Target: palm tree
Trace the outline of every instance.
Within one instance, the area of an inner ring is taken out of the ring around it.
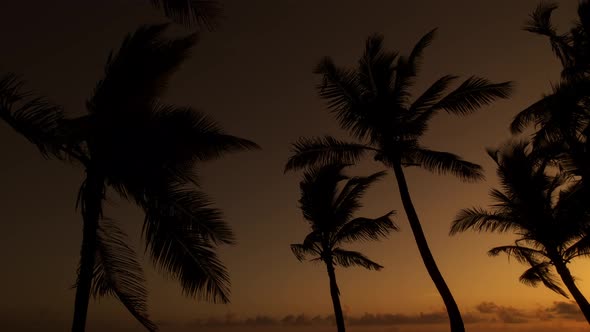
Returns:
[[[190,108],[164,104],[159,101],[169,77],[180,65],[196,42],[195,35],[173,39],[162,38],[167,25],[143,26],[127,37],[117,53],[109,56],[105,70],[105,77],[99,81],[93,95],[87,103],[88,114],[72,119],[64,119],[60,113],[48,113],[36,106],[23,106],[14,110],[9,109],[3,118],[19,132],[24,133],[44,151],[55,151],[81,164],[87,173],[77,198],[83,216],[83,238],[76,290],[74,317],[72,331],[84,331],[90,294],[97,296],[114,294],[149,331],[156,331],[156,326],[148,318],[146,312],[146,296],[141,269],[132,249],[126,245],[125,236],[116,223],[102,215],[102,205],[108,189],[142,208],[145,214],[142,234],[153,262],[164,272],[180,283],[185,295],[211,301],[225,303],[229,301],[229,279],[225,268],[215,253],[215,246],[234,243],[233,233],[222,217],[221,212],[212,206],[209,198],[194,186],[197,182],[194,167],[196,163],[220,157],[229,152],[258,148],[257,144],[224,133],[216,122],[205,115]],[[19,82],[7,76],[4,90],[8,100],[16,99],[9,94],[18,95]],[[43,134],[50,132],[50,139],[46,143]]]
[[[449,233],[454,234],[468,230],[495,232],[500,233],[513,232],[519,236],[513,245],[495,247],[488,252],[492,257],[504,253],[520,262],[531,266],[520,277],[521,282],[534,286],[541,283],[550,289],[567,298],[567,294],[561,287],[553,272],[553,267],[569,292],[575,300],[590,324],[590,305],[584,296],[577,287],[567,266],[574,258],[590,255],[590,210],[587,204],[587,192],[579,189],[579,184],[568,182],[566,177],[561,174],[550,176],[546,169],[549,164],[548,159],[541,159],[527,150],[528,142],[522,141],[505,146],[504,151],[492,150],[488,152],[497,165],[497,173],[503,190],[493,189],[490,194],[495,203],[490,210],[479,208],[464,209],[456,216]]]
[[[517,114],[513,120],[510,127],[513,134],[521,134],[529,125],[534,125],[533,145],[537,153],[548,155],[564,169],[573,175],[577,175],[590,180],[590,143],[589,139],[590,133],[590,1],[584,0],[579,2],[578,13],[579,19],[568,33],[559,34],[553,25],[551,19],[552,12],[557,9],[557,5],[552,3],[541,3],[530,16],[530,20],[526,23],[525,30],[548,37],[555,54],[562,64],[562,70],[561,81],[552,87],[552,92]]]
[[[456,332],[464,331],[464,326],[459,309],[431,253],[410,195],[403,169],[404,166],[419,166],[434,172],[444,174],[450,173],[464,180],[478,180],[483,178],[481,166],[465,161],[451,153],[431,150],[420,144],[420,139],[428,128],[429,120],[440,111],[458,115],[466,115],[500,98],[507,98],[511,90],[510,82],[495,84],[481,78],[471,77],[445,96],[445,91],[458,77],[449,75],[443,76],[435,82],[421,95],[410,102],[410,90],[418,73],[423,51],[434,38],[436,28],[423,36],[407,57],[383,50],[383,37],[379,35],[370,36],[366,43],[365,51],[356,69],[338,68],[330,58],[323,58],[315,72],[323,76],[323,82],[318,86],[320,97],[328,101],[328,107],[336,116],[340,124],[358,142],[347,142],[329,136],[309,139],[305,138],[299,139],[294,145],[294,154],[287,163],[286,170],[303,168],[310,165],[336,163],[354,164],[368,154],[394,172],[404,208],[424,264],[444,302],[450,319],[451,331]]]
[[[306,171],[300,184],[301,193],[300,206],[304,217],[309,223],[312,230],[301,244],[291,244],[291,250],[299,261],[303,261],[310,257],[312,261],[323,261],[326,266],[330,283],[330,289],[338,331],[345,332],[344,319],[339,297],[340,293],[336,282],[335,267],[339,265],[343,267],[361,266],[367,269],[380,270],[382,266],[370,260],[360,252],[346,250],[339,247],[344,243],[362,240],[377,240],[388,235],[391,230],[398,231],[398,227],[389,219],[393,215],[393,211],[374,219],[360,217],[353,220],[353,216],[361,206],[359,201],[369,186],[384,176],[386,172],[379,172],[366,177],[350,177],[342,173],[346,165],[338,164],[332,164]],[[338,189],[342,182],[342,190]]]
[[[217,25],[222,16],[223,8],[220,2],[216,0],[150,0],[150,3],[155,7],[163,11],[165,15],[173,21],[186,27],[190,28],[203,26],[211,30]]]
[[[533,12],[525,25],[524,30],[543,36],[548,38],[553,51],[562,64],[563,68],[562,73],[562,77],[566,79],[573,79],[590,74],[590,1],[586,0],[580,0],[578,7],[578,19],[568,33],[558,33],[552,22],[552,12],[558,8],[557,4],[549,2],[541,2]]]

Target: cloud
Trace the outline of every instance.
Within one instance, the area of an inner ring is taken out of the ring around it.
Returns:
[[[534,314],[526,312],[523,310],[508,306],[500,306],[492,302],[486,302],[484,301],[475,307],[478,312],[482,314],[487,315],[493,314],[496,317],[491,320],[496,320],[504,323],[511,324],[519,324],[528,322],[530,318],[534,318],[538,316]]]
[[[279,324],[279,322],[275,319],[269,316],[263,315],[258,315],[257,317],[251,318],[246,319],[244,322],[245,325],[264,326],[270,326]]]
[[[561,302],[555,302],[551,305],[528,310],[507,306],[499,305],[493,302],[484,301],[474,307],[472,311],[467,310],[463,312],[463,318],[466,324],[489,323],[495,324],[500,323],[511,325],[522,324],[541,321],[561,320],[570,321],[583,321],[584,317],[575,303]],[[225,326],[274,327],[328,326],[335,325],[334,315],[319,315],[289,314],[279,318],[261,314],[251,317],[239,318],[234,314],[228,314],[221,317],[209,317],[192,321],[189,325],[195,327],[200,326],[221,327]],[[440,325],[449,323],[446,311],[439,311],[423,312],[418,314],[386,313],[365,313],[359,316],[345,315],[346,325],[367,327],[376,326],[391,327],[403,325]]]
[[[572,302],[567,302],[557,301],[552,304],[554,305],[544,310],[551,316],[554,316],[565,319],[577,320],[581,321],[585,320],[585,319],[580,309],[577,304]]]
[[[421,313],[418,315],[390,314],[374,314],[366,313],[360,317],[351,317],[347,319],[350,325],[389,325],[412,324],[422,324],[445,323],[448,321],[447,314],[444,312],[432,312],[430,313]]]
[[[534,317],[532,315],[527,313],[522,310],[511,307],[499,307],[496,313],[498,317],[502,322],[512,324],[519,324],[528,322],[530,318]]]
[[[491,302],[483,302],[475,307],[477,311],[484,316],[488,316],[493,315],[492,320],[496,320],[502,322],[510,324],[519,324],[528,322],[532,320],[540,320],[544,321],[557,320],[561,320],[584,321],[585,319],[577,304],[573,302],[564,302],[556,301],[550,306],[546,307],[542,306],[534,310],[527,310],[519,309],[509,306],[501,306]]]
[[[491,302],[483,302],[476,306],[477,311],[484,314],[495,313],[498,308],[498,307],[495,303]]]

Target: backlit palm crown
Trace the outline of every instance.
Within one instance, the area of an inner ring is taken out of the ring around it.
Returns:
[[[445,173],[449,172],[468,180],[482,178],[480,166],[462,160],[457,156],[450,153],[429,150],[420,144],[420,137],[427,131],[430,119],[440,111],[462,115],[468,114],[498,98],[507,98],[511,89],[511,83],[494,84],[482,78],[470,77],[451,92],[445,93],[450,85],[457,80],[456,76],[446,75],[437,80],[420,96],[411,100],[411,90],[419,70],[423,51],[431,42],[435,34],[434,29],[419,40],[409,56],[400,56],[395,52],[388,52],[383,49],[383,37],[379,35],[370,36],[366,42],[365,51],[356,68],[348,69],[336,66],[331,58],[323,58],[315,71],[324,77],[318,87],[320,97],[327,101],[328,108],[336,115],[341,127],[349,132],[359,143],[352,143],[341,141],[332,137],[301,139],[294,144],[294,155],[287,164],[286,169],[297,169],[318,163],[325,164],[338,162],[353,164],[366,154],[372,152],[375,159],[388,165],[397,164],[421,166],[432,171]]]
[[[224,134],[214,121],[205,115],[189,108],[162,104],[158,99],[164,91],[169,77],[181,64],[196,41],[196,35],[166,41],[160,38],[166,25],[143,27],[126,39],[117,54],[110,57],[107,63],[105,77],[98,83],[93,96],[88,102],[89,115],[76,120],[77,128],[84,128],[79,133],[93,162],[99,169],[104,170],[109,182],[123,194],[129,193],[141,202],[143,195],[151,189],[144,187],[146,183],[155,187],[171,182],[182,182],[194,180],[193,170],[196,162],[213,159],[227,152],[256,147],[252,142]]]
[[[532,266],[519,278],[523,283],[534,285],[541,282],[549,288],[567,297],[566,293],[560,287],[550,268],[555,261],[560,260],[566,263],[576,257],[590,255],[590,238],[588,234],[590,227],[590,210],[585,202],[584,196],[588,192],[581,189],[578,184],[569,184],[565,177],[561,175],[551,176],[547,174],[547,160],[536,158],[528,151],[526,142],[520,142],[509,145],[502,151],[490,151],[490,155],[498,165],[497,173],[503,189],[493,189],[490,194],[495,203],[490,211],[480,208],[463,209],[458,215],[451,228],[451,234],[468,230],[496,232],[513,232],[519,236],[514,245],[502,246],[491,249],[488,254],[495,256],[501,253],[505,253],[523,263]]]
[[[82,164],[87,172],[124,197],[138,204],[145,212],[143,231],[146,247],[156,265],[179,282],[186,295],[216,302],[229,302],[229,276],[214,250],[217,244],[234,242],[233,233],[222,217],[221,211],[213,207],[209,198],[195,187],[197,183],[195,167],[199,162],[217,158],[229,152],[258,148],[253,142],[225,134],[216,122],[205,115],[190,108],[164,104],[159,100],[171,75],[180,65],[196,42],[196,35],[168,40],[162,36],[166,25],[144,26],[127,37],[117,53],[109,55],[103,79],[99,81],[93,95],[87,103],[88,114],[74,119],[65,119],[61,109],[43,100],[21,92],[21,84],[13,74],[5,75],[0,81],[0,116],[15,129],[37,145],[45,155],[72,159]],[[153,331],[157,328],[146,316],[146,290],[143,284],[143,274],[134,252],[126,243],[126,236],[115,222],[103,217],[98,226],[96,262],[94,267],[93,292],[95,296],[114,294],[144,326]],[[85,182],[80,189],[79,202],[84,211],[85,198],[98,195],[104,198],[106,191],[96,193]]]
[[[304,217],[310,224],[312,232],[308,234],[302,244],[292,244],[291,248],[296,257],[301,261],[310,256],[315,260],[333,260],[336,264],[346,267],[356,265],[362,266],[368,269],[382,269],[380,265],[370,260],[359,252],[345,250],[339,247],[343,243],[362,240],[377,240],[388,235],[390,231],[398,229],[389,217],[393,216],[393,211],[375,219],[365,218],[353,218],[354,214],[361,208],[360,200],[368,188],[375,182],[385,175],[384,171],[365,177],[349,177],[342,173],[345,165],[336,164],[312,169],[306,172],[300,185],[301,193],[300,206]],[[341,183],[343,188],[338,190]]]
[[[127,38],[117,53],[108,60],[104,78],[98,83],[93,96],[88,102],[88,115],[73,121],[79,131],[75,133],[91,166],[106,179],[107,183],[123,196],[135,200],[146,212],[144,236],[156,263],[180,280],[186,294],[224,302],[228,301],[227,274],[212,250],[213,243],[233,243],[232,231],[221,218],[221,212],[211,207],[208,198],[202,193],[186,185],[196,181],[194,167],[197,162],[216,158],[227,152],[258,147],[254,143],[224,133],[215,122],[206,116],[189,108],[162,104],[157,100],[163,92],[169,77],[187,56],[189,51],[196,41],[195,35],[167,41],[161,38],[165,25],[143,27]]]

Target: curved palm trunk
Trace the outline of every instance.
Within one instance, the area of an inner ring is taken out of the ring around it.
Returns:
[[[427,270],[439,293],[443,300],[449,317],[451,330],[453,332],[464,332],[465,330],[463,321],[458,307],[441,273],[438,268],[430,250],[419,220],[417,213],[413,205],[405,177],[401,164],[396,163],[393,167],[403,205],[422,259]]]
[[[570,272],[565,263],[560,260],[554,260],[554,264],[558,273],[568,290],[575,300],[587,321],[590,323],[590,304],[575,284],[574,279]]]
[[[101,216],[101,207],[104,194],[104,183],[102,177],[87,169],[87,176],[81,192],[81,208],[83,219],[83,236],[80,263],[76,290],[74,314],[72,328],[72,332],[81,332],[85,331],[86,320],[91,289],[96,252],[96,247],[98,223]]]
[[[332,299],[337,327],[337,332],[345,332],[344,319],[340,301],[339,296],[339,290],[336,281],[335,270],[331,259],[326,262],[327,270],[329,278],[330,284],[330,291]]]

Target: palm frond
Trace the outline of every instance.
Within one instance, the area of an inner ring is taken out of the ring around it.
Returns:
[[[407,58],[403,57],[400,57],[397,63],[396,70],[396,74],[394,88],[394,95],[401,97],[401,100],[405,100],[405,97],[409,95],[409,90],[412,86],[414,77],[418,74],[421,64],[422,55],[426,47],[431,43],[435,36],[437,29],[435,28],[423,36],[416,44]]]
[[[235,238],[230,226],[226,222],[223,218],[222,212],[218,209],[213,207],[211,201],[207,195],[195,189],[176,184],[157,192],[153,191],[148,193],[149,197],[145,210],[149,217],[150,221],[162,224],[172,224],[176,223],[185,227],[191,232],[200,237],[215,244],[235,244]]]
[[[97,234],[97,249],[92,288],[92,292],[95,297],[100,297],[108,295],[116,297],[139,322],[150,331],[158,331],[157,326],[149,318],[147,307],[147,291],[145,287],[145,280],[141,266],[137,260],[135,252],[127,245],[127,236],[112,220],[106,219],[101,220]]]
[[[164,210],[155,205],[156,201],[152,202],[147,211],[143,229],[143,233],[146,243],[146,250],[149,250],[152,260],[163,271],[179,281],[184,292],[188,296],[194,297],[208,301],[225,303],[229,303],[229,277],[225,267],[217,256],[214,246],[211,241],[211,234],[216,233],[217,241],[224,242],[230,242],[234,240],[230,230],[219,218],[219,211],[209,208],[207,204],[203,204],[202,196],[192,194],[186,203],[191,209],[192,219],[181,213],[172,213],[164,216]],[[165,198],[160,195],[159,203],[170,201],[176,197]],[[186,192],[171,194],[185,196]],[[189,203],[198,205],[190,207]],[[165,208],[170,204],[164,204]]]
[[[289,159],[285,167],[285,172],[291,170],[296,170],[315,165],[340,164],[355,164],[368,152],[374,149],[364,145],[355,143],[351,143],[339,140],[330,136],[325,137],[305,138],[298,139],[292,146],[293,155]]]
[[[10,73],[0,75],[0,118],[37,147],[41,153],[46,158],[52,156],[60,159],[64,158],[62,147],[65,143],[60,126],[64,118],[63,109],[59,106],[55,105],[42,97],[36,96],[30,92],[23,90],[24,82],[16,74]]]
[[[510,125],[510,130],[512,134],[517,134],[522,133],[527,126],[538,123],[543,116],[547,111],[546,107],[550,99],[555,97],[551,96],[547,96],[531,105],[525,109],[519,112],[513,119]]]
[[[316,249],[316,248],[308,246],[304,244],[291,244],[290,247],[292,252],[299,261],[302,262],[306,260],[310,257],[316,258],[321,255]]]
[[[518,262],[527,264],[531,261],[538,261],[538,259],[546,257],[544,252],[536,249],[525,247],[517,245],[507,245],[505,246],[501,246],[495,247],[489,250],[488,253],[489,256],[498,256],[500,253],[504,253],[510,257],[515,258]]]
[[[489,104],[498,99],[505,99],[509,97],[512,91],[512,82],[492,83],[486,79],[477,77],[471,77],[466,80],[458,87],[432,106],[433,111],[441,109],[453,114],[464,115],[469,114],[482,107]]]
[[[448,88],[450,84],[458,78],[457,76],[449,75],[445,75],[437,80],[421,95],[414,101],[410,107],[410,113],[414,114],[417,113],[416,116],[418,116],[427,113],[430,117],[433,113],[432,112],[428,113],[423,111],[432,109],[430,108],[437,103],[443,95],[443,92]]]
[[[392,211],[382,216],[374,219],[361,217],[353,219],[342,226],[334,236],[336,242],[347,241],[351,242],[356,241],[363,240],[367,241],[372,240],[377,240],[388,235],[392,231],[398,231],[399,229],[390,218],[396,213]]]
[[[358,209],[362,207],[360,200],[368,189],[368,188],[381,179],[386,175],[386,172],[381,171],[365,177],[353,177],[348,180],[333,201],[331,208],[334,212],[335,218],[341,223],[347,222]]]
[[[229,153],[248,150],[261,149],[257,144],[249,140],[226,134],[218,123],[208,115],[188,107],[177,107],[169,105],[154,105],[153,118],[149,121],[150,125],[144,128],[145,132],[141,135],[143,139],[141,145],[144,149],[142,156],[137,158],[141,160],[158,159],[151,163],[160,166],[161,164],[187,166],[192,169],[194,161],[206,161],[219,158]],[[182,168],[181,173],[186,172]],[[134,155],[139,154],[134,151]]]
[[[557,4],[551,2],[547,2],[543,1],[538,5],[530,16],[529,20],[525,23],[524,30],[535,33],[547,36],[555,35],[555,29],[551,21],[551,17],[554,10],[558,8]]]
[[[163,10],[165,15],[175,22],[190,28],[196,26],[203,26],[211,30],[216,26],[221,18],[223,12],[223,8],[220,2],[216,0],[150,0],[151,4],[157,8]]]
[[[323,236],[323,233],[319,230],[314,230],[308,234],[305,238],[303,242],[303,245],[307,247],[312,247],[316,249],[319,253],[321,250],[321,244]]]
[[[313,167],[305,171],[300,186],[301,197],[299,201],[301,210],[305,219],[309,221],[313,230],[320,230],[323,232],[330,232],[337,226],[335,218],[331,217],[334,215],[333,204],[334,198],[338,190],[338,183],[349,178],[341,171],[347,166],[342,164],[330,164]]]
[[[544,139],[551,141],[561,140],[569,135],[574,136],[582,131],[588,123],[587,109],[583,106],[583,102],[587,97],[590,92],[590,79],[586,78],[581,78],[574,80],[562,80],[557,84],[553,85],[551,94],[545,96],[516,115],[510,127],[513,133],[519,133],[528,125],[533,124],[545,133],[537,133],[536,136],[545,136]]]
[[[362,86],[364,91],[370,92],[372,99],[387,92],[393,79],[394,67],[394,62],[398,55],[396,52],[388,52],[384,51],[383,44],[384,36],[379,34],[373,34],[367,38],[365,51],[359,62],[358,73],[358,81]]]
[[[528,269],[520,276],[519,281],[529,286],[536,287],[539,282],[549,289],[565,297],[566,298],[570,298],[567,294],[559,285],[560,283],[550,270],[551,266],[549,262],[544,262],[540,263],[532,264],[532,267]]]
[[[407,160],[404,160],[405,163],[416,164],[429,171],[439,174],[451,174],[465,181],[477,181],[485,179],[481,166],[461,159],[460,157],[451,153],[431,150],[423,148],[418,148],[413,151],[413,154],[406,156]]]
[[[436,35],[438,28],[434,28],[424,35],[416,44],[412,50],[408,59],[408,62],[412,65],[414,69],[412,73],[415,76],[419,70],[424,50],[431,44],[433,40]]]
[[[322,83],[317,86],[321,98],[326,99],[328,102],[328,108],[338,109],[359,102],[361,93],[356,74],[353,70],[348,70],[337,67],[330,57],[323,57],[320,61],[313,72],[323,76]]]
[[[327,106],[330,111],[335,114],[342,128],[349,131],[352,135],[362,140],[368,136],[371,130],[371,125],[367,118],[366,100],[368,96],[362,85],[367,79],[372,81],[383,78],[372,76],[371,78],[367,78],[352,70],[337,67],[331,58],[325,56],[317,66],[314,73],[322,75],[322,81],[317,86],[318,91],[321,98],[327,101]],[[385,73],[374,73],[374,69],[371,68],[373,74],[383,76]]]
[[[163,25],[153,25],[141,27],[132,34],[127,36],[116,54],[111,54],[107,61],[104,78],[98,82],[93,95],[88,104],[89,111],[120,117],[126,114],[132,114],[136,116],[142,112],[151,111],[152,104],[164,92],[168,78],[181,64],[188,57],[190,49],[198,42],[195,34],[175,39],[167,39],[162,36],[166,29],[167,25]]]
[[[380,270],[384,267],[371,260],[359,252],[353,251],[344,250],[336,247],[333,251],[333,258],[335,263],[343,267],[360,266],[370,270]]]
[[[518,229],[519,225],[515,223],[508,216],[498,212],[490,212],[478,207],[474,208],[462,209],[457,215],[453,221],[450,231],[450,235],[454,235],[460,232],[464,232],[470,229],[479,232],[485,231],[502,233],[514,229]]]
[[[537,7],[530,16],[530,19],[525,23],[524,30],[537,34],[549,37],[552,49],[555,54],[560,60],[565,68],[571,67],[573,60],[571,57],[571,52],[569,42],[569,36],[565,35],[559,35],[552,23],[551,18],[553,11],[558,8],[556,3],[542,1]]]
[[[585,235],[577,241],[571,245],[564,251],[563,256],[566,262],[574,258],[581,256],[590,256],[590,235]]]

